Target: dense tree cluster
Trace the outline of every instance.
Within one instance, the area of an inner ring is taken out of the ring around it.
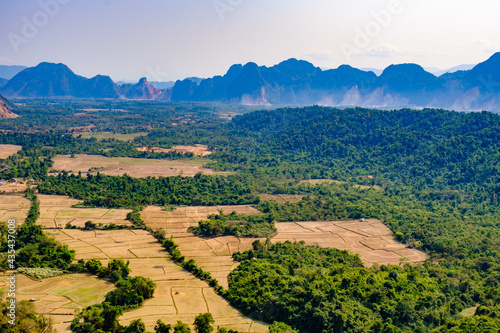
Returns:
[[[271,237],[275,231],[273,215],[272,214],[260,215],[244,215],[233,212],[229,214],[225,214],[222,212],[218,214],[208,216],[209,220],[205,220],[199,221],[198,227],[191,227],[187,230],[197,235],[207,237],[215,237],[227,235],[230,235],[238,237]]]
[[[242,253],[235,253],[234,258],[242,262],[229,276],[229,287],[228,298],[246,313],[258,318],[285,322],[304,332],[384,332],[388,330],[411,332],[423,332],[442,325],[450,318],[466,308],[474,305],[481,297],[465,281],[452,284],[446,279],[436,279],[443,274],[440,267],[427,264],[423,266],[383,266],[366,269],[357,255],[352,255],[345,251],[304,246],[303,244],[286,242],[282,244],[266,245],[255,241],[253,250]]]
[[[167,204],[182,205],[214,205],[227,204],[232,205],[257,203],[259,199],[235,176],[224,177],[220,176],[210,176],[198,174],[191,178],[178,176],[174,177],[146,178],[138,179],[125,175],[120,177],[103,175],[99,173],[85,177],[63,174],[53,177],[49,177],[38,186],[40,193],[66,195],[83,200],[85,205],[100,207],[134,207],[138,205],[147,205],[154,204],[163,206]]]

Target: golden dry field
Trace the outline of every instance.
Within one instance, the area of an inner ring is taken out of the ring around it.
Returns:
[[[331,247],[358,253],[366,266],[371,266],[376,263],[381,264],[392,264],[396,265],[406,258],[408,262],[413,263],[423,262],[428,257],[424,253],[415,249],[410,249],[396,240],[391,230],[380,221],[375,219],[367,219],[362,222],[360,220],[354,221],[313,222],[279,223],[275,223],[278,233],[272,238],[271,242],[282,242],[287,240],[294,241],[303,241],[308,245],[317,245],[323,247]]]
[[[89,208],[74,208],[71,206],[81,202],[81,201],[65,196],[49,195],[38,195],[40,202],[40,216],[37,223],[45,228],[64,228],[68,222],[77,227],[83,227],[86,221],[91,221],[97,224],[101,223],[104,225],[112,223],[119,225],[132,225],[126,218],[126,214],[132,210],[124,209]]]
[[[24,219],[26,218],[30,205],[30,201],[22,196],[18,195],[0,195],[0,222],[6,222],[11,219],[14,219],[18,225],[24,223]]]
[[[32,279],[22,274],[18,274],[16,278],[16,297],[17,301],[28,300],[34,302],[37,312],[51,318],[58,333],[70,332],[69,325],[75,314],[87,306],[104,301],[106,293],[114,289],[114,284],[87,274],[69,274],[40,280]],[[5,297],[9,285],[6,275],[0,275],[0,293]]]
[[[76,259],[100,259],[105,266],[110,259],[122,259],[130,261],[131,276],[138,275],[151,278],[158,285],[153,298],[145,302],[144,306],[126,313],[120,318],[120,322],[125,325],[136,319],[140,318],[146,323],[148,331],[153,331],[156,320],[161,319],[166,323],[176,324],[177,319],[192,324],[195,316],[201,313],[210,312],[214,317],[216,326],[222,326],[242,332],[267,332],[267,326],[251,320],[232,307],[221,297],[215,294],[212,288],[171,261],[168,254],[154,237],[144,230],[104,230],[84,231],[72,229],[55,229],[51,227],[44,232],[54,236],[56,240],[67,245],[76,251]],[[50,225],[49,221],[59,218],[79,218],[84,213],[88,212],[85,218],[90,219],[103,213],[102,217],[92,220],[96,223],[103,222],[111,210],[88,208],[70,208],[79,201],[63,196],[39,195],[41,212],[40,220],[44,226]],[[205,218],[209,214],[218,213],[217,208],[228,209],[236,208],[239,206],[221,206],[204,209],[200,218]],[[51,314],[59,328],[68,327],[70,318],[54,316]],[[248,205],[242,211],[247,213],[256,210]],[[194,207],[182,207],[187,210]],[[196,224],[192,221],[190,225]]]
[[[72,158],[68,155],[58,155],[53,159],[54,164],[51,170],[64,170],[77,175],[79,171],[85,176],[91,168],[98,168],[93,172],[98,171],[103,174],[117,176],[127,174],[132,177],[158,177],[179,176],[192,177],[198,173],[210,175],[217,174],[228,174],[223,172],[216,172],[211,169],[202,166],[211,161],[204,159],[182,160],[165,160],[119,157],[106,157],[98,155],[91,155],[79,154]]]
[[[5,159],[9,157],[15,153],[22,149],[22,146],[18,145],[2,144],[0,144],[0,159]]]
[[[152,148],[144,147],[138,148],[137,150],[142,152],[146,151],[153,152],[167,153],[171,152],[186,153],[192,153],[196,156],[209,156],[213,152],[208,150],[208,146],[199,144],[193,146],[183,145],[178,145],[168,149],[156,147],[150,147]]]

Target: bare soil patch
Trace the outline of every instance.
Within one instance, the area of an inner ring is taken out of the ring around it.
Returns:
[[[59,155],[54,158],[54,164],[51,170],[63,170],[77,175],[79,171],[84,175],[88,174],[90,169],[94,168],[92,173],[98,172],[108,175],[119,176],[126,174],[132,177],[158,177],[179,176],[192,177],[198,173],[210,175],[215,174],[227,174],[227,172],[216,172],[211,169],[203,167],[204,164],[211,161],[204,159],[182,160],[164,160],[136,158],[116,157],[111,158],[98,155],[91,155],[79,154],[72,158],[68,155]]]

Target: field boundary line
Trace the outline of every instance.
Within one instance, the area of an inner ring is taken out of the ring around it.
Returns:
[[[207,308],[207,312],[210,313],[210,308],[204,292],[205,287],[201,287],[201,290],[203,298],[205,302]],[[211,286],[210,289],[212,289]]]
[[[170,292],[173,303],[174,308],[175,308],[177,316],[179,313],[179,311],[176,304],[175,299],[173,296],[173,290],[174,286],[173,286],[171,287],[170,288]],[[178,280],[180,280],[179,278]]]

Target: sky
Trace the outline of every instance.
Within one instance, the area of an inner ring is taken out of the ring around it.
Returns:
[[[349,0],[0,0],[0,65],[15,65],[34,66],[41,62],[64,63],[77,74],[88,77],[99,74],[111,76],[113,80],[135,81],[144,76],[151,81],[169,81],[191,76],[206,77],[224,74],[232,64],[254,62],[260,65],[271,66],[289,58],[305,59],[322,68],[336,68],[344,63],[359,68],[383,68],[395,63],[417,63],[425,67],[445,69],[462,64],[474,64],[484,61],[500,49],[499,28],[500,1],[494,0]]]

